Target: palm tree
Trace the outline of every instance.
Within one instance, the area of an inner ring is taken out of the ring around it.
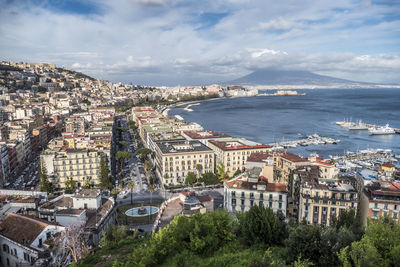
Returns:
[[[203,168],[204,167],[200,164],[197,164],[196,167],[197,173],[198,171],[197,180],[197,184],[202,170]]]
[[[130,183],[129,181],[128,188],[129,188],[131,192],[130,196],[131,200],[131,205],[133,205],[133,190],[135,186],[134,182],[132,180]]]
[[[149,220],[149,224],[150,222],[150,218],[152,211],[152,195],[155,190],[153,185],[152,184],[149,186],[150,200],[150,207]]]

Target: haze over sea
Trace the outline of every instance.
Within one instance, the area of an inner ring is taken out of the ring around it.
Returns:
[[[289,151],[305,156],[315,152],[324,157],[342,155],[347,151],[355,151],[372,148],[392,149],[394,153],[400,154],[400,134],[380,136],[372,136],[366,131],[350,131],[335,124],[336,121],[342,121],[347,118],[356,121],[361,120],[366,123],[380,125],[388,123],[391,127],[400,128],[400,89],[314,89],[312,90],[296,90],[300,93],[306,92],[306,96],[262,96],[243,98],[228,98],[199,102],[200,105],[192,106],[193,112],[186,111],[182,108],[174,108],[169,112],[169,116],[180,115],[188,122],[196,122],[202,125],[205,129],[219,131],[237,137],[242,137],[254,141],[268,144],[269,143],[299,139],[315,133],[324,136],[342,140],[337,145],[314,145],[289,149]],[[267,90],[268,94],[276,90]]]

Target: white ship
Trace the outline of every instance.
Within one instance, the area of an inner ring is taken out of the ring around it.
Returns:
[[[389,126],[387,123],[384,127],[374,128],[369,128],[368,131],[369,131],[371,135],[382,135],[395,134],[395,132],[393,128],[389,127]]]
[[[360,120],[360,121],[357,122],[352,124],[351,125],[347,127],[350,130],[368,130],[368,126]]]

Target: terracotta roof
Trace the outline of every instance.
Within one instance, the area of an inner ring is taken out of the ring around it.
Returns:
[[[251,153],[249,157],[248,156],[247,161],[254,162],[263,162],[267,159],[272,156],[272,153],[266,152],[257,152],[255,153]]]
[[[285,159],[292,162],[307,162],[308,160],[309,159],[303,158],[295,154],[289,152],[285,152],[286,153],[282,153],[280,156]]]
[[[266,191],[283,192],[287,192],[286,185],[284,184],[272,183],[268,183],[266,187]]]
[[[247,145],[239,141],[234,141],[235,143],[239,143],[239,145],[234,146],[230,146],[228,145],[230,142],[211,140],[209,142],[214,145],[221,149],[226,151],[231,150],[236,150],[255,149],[266,148],[270,148],[271,146],[263,144],[249,145]]]
[[[198,195],[197,197],[200,202],[208,202],[213,200],[213,197],[209,194],[207,195]]]
[[[25,245],[30,245],[45,228],[50,224],[43,220],[34,219],[29,217],[23,216],[18,214],[10,213],[6,217],[0,224],[0,234],[18,243]]]
[[[395,167],[395,165],[389,162],[388,162],[384,164],[383,163],[382,167],[393,168]]]

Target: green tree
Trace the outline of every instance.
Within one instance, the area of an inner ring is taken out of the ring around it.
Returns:
[[[197,176],[197,180],[198,182],[203,168],[203,166],[201,164],[196,164]]]
[[[49,181],[46,168],[43,166],[40,170],[40,189],[42,192],[46,192],[49,193],[49,194],[54,192],[54,189],[53,184]]]
[[[187,185],[191,185],[195,183],[197,178],[195,174],[196,173],[190,172],[189,171],[185,179],[185,184]]]
[[[225,165],[221,162],[219,162],[216,167],[217,169],[218,176],[220,181],[222,181],[226,179],[229,179],[229,177],[226,171]]]
[[[140,156],[142,161],[144,161],[148,155],[152,153],[152,150],[151,150],[147,148],[141,148],[137,150],[137,154],[141,155]]]
[[[116,159],[120,161],[120,174],[122,178],[123,174],[123,164],[125,160],[129,160],[131,156],[132,155],[128,152],[121,151],[117,151],[115,155]]]
[[[203,173],[199,181],[199,182],[203,182],[207,185],[213,185],[219,183],[220,181],[217,175],[211,172],[205,172],[207,173]]]
[[[302,224],[297,227],[290,230],[289,236],[285,243],[287,251],[287,258],[289,262],[294,262],[300,257],[304,260],[310,260],[315,263],[319,261],[320,254],[320,250],[322,246],[321,241],[321,231],[319,226],[315,226],[304,224]]]
[[[130,189],[130,195],[131,205],[133,205],[133,190],[135,186],[135,185],[134,181],[130,181],[128,184],[128,188]]]
[[[99,167],[100,184],[102,188],[112,189],[112,180],[110,175],[109,174],[109,169],[104,155],[101,155]]]
[[[151,183],[149,187],[150,199],[150,207],[152,204],[152,195],[155,190],[155,189],[154,187]],[[149,222],[150,224],[151,211],[149,214]]]
[[[128,142],[126,141],[119,141],[119,145],[122,147],[126,147],[128,144]]]
[[[136,123],[134,121],[130,120],[128,121],[128,125],[130,128],[131,129],[134,131],[138,130],[137,129]]]
[[[65,192],[68,193],[73,193],[74,191],[77,187],[77,182],[71,178],[65,181]]]
[[[334,217],[332,221],[332,225],[338,230],[343,227],[349,228],[352,232],[356,235],[357,239],[361,239],[361,238],[364,233],[360,216],[355,209],[347,209],[349,210],[345,210],[341,211],[338,217]]]
[[[397,254],[400,250],[400,226],[393,220],[387,217],[385,217],[372,221],[368,226],[364,235],[360,241],[354,242],[349,246],[341,250],[340,255],[341,260],[345,266],[398,266],[399,254]]]
[[[114,199],[116,199],[118,194],[119,194],[120,190],[120,189],[116,187],[111,190],[111,194],[113,195]]]
[[[244,241],[248,243],[248,245],[255,244],[265,244],[269,246],[282,244],[283,240],[287,235],[286,224],[270,209],[263,206],[253,205],[249,211],[239,214],[238,215],[240,233]]]
[[[233,177],[235,177],[243,172],[239,169],[237,169],[234,174]]]

